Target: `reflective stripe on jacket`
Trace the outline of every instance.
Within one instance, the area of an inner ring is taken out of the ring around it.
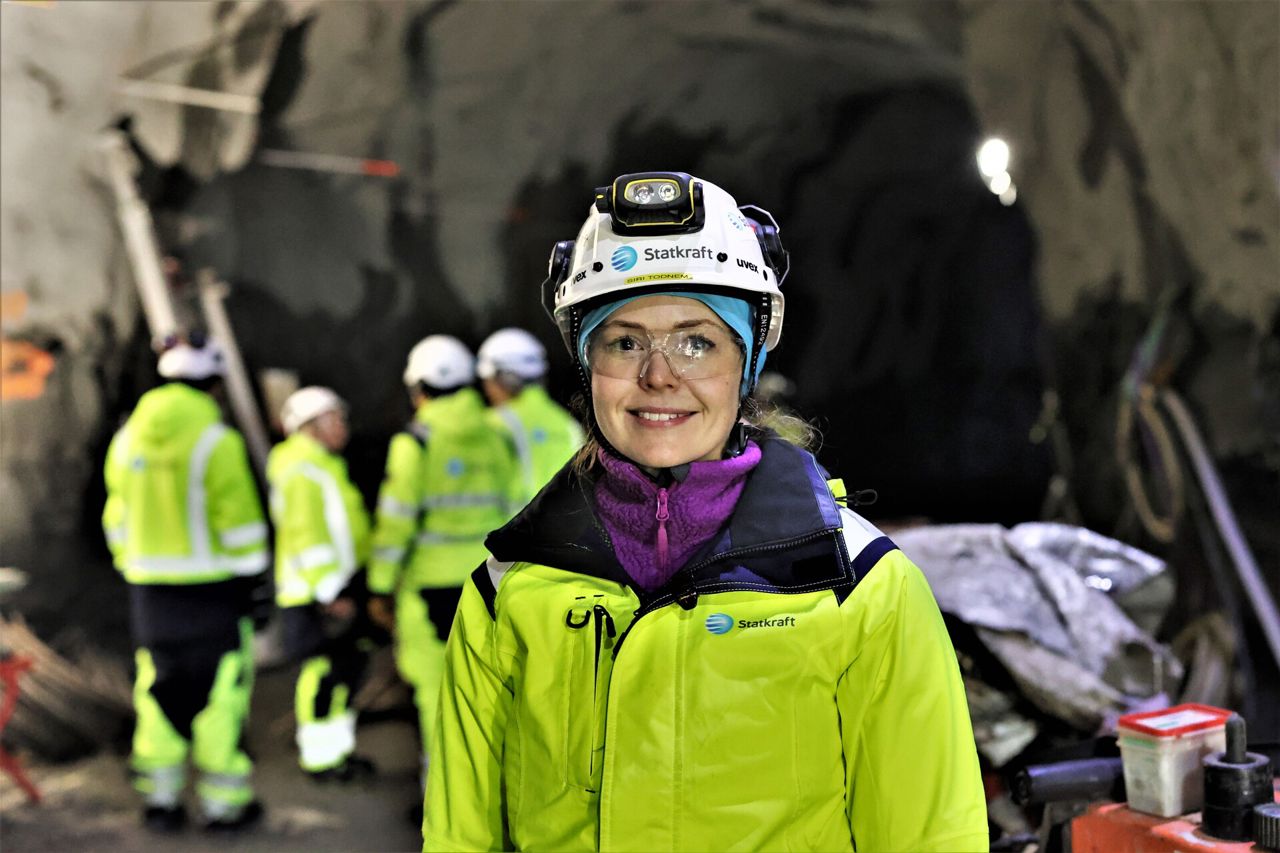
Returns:
[[[219,407],[210,395],[176,381],[144,393],[132,415],[111,442],[104,468],[107,498],[102,517],[104,531],[116,565],[131,584],[191,584],[213,582],[262,572],[268,567],[267,529],[241,434],[221,423]]]
[[[275,565],[276,599],[280,608],[313,603],[331,604],[368,557],[370,539],[369,520],[360,493],[350,481],[346,462],[310,436],[299,431],[272,449],[268,462],[268,478],[271,488],[271,511],[276,530]]]
[[[507,440],[487,421],[485,405],[477,390],[465,388],[430,400],[419,408],[412,428],[393,437],[389,449],[384,480],[380,488],[369,573],[369,591],[381,594],[391,593],[402,582],[415,587],[459,587],[487,553],[483,543],[487,533],[503,524],[510,516],[507,492],[516,469]]]
[[[520,476],[514,479],[510,494],[513,507],[523,507],[574,455],[584,442],[584,433],[577,421],[570,413],[551,399],[544,388],[538,385],[529,385],[508,402],[490,410],[491,420],[509,436],[517,458]]]
[[[658,592],[638,594],[604,542],[592,508],[590,483],[563,472],[532,506],[487,541],[494,555],[465,588],[450,642],[427,792],[424,850],[986,850],[988,837],[983,788],[959,667],[925,577],[884,535],[833,499],[812,456],[771,438],[724,533]]]

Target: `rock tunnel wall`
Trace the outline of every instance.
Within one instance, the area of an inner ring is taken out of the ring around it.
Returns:
[[[367,492],[375,488],[387,437],[409,413],[397,380],[408,347],[427,332],[453,332],[473,344],[499,325],[524,324],[540,335],[555,358],[554,392],[571,393],[560,346],[536,299],[551,244],[575,235],[593,187],[624,171],[675,167],[708,177],[776,214],[792,257],[786,335],[770,364],[798,381],[795,405],[824,429],[826,465],[883,496],[872,515],[994,520],[1037,518],[1055,460],[1048,442],[1032,443],[1046,386],[1056,389],[1077,473],[1073,492],[1085,521],[1112,533],[1125,508],[1110,441],[1118,380],[1166,288],[1180,286],[1177,383],[1204,419],[1217,455],[1236,470],[1251,514],[1259,517],[1280,471],[1280,252],[1277,9],[1273,3],[756,3],[244,3],[3,5],[2,250],[7,389],[43,370],[38,393],[4,398],[0,461],[1,559],[34,574],[26,606],[53,619],[73,619],[88,590],[119,594],[96,531],[102,451],[117,421],[155,379],[126,260],[93,152],[95,132],[126,117],[145,164],[141,179],[164,244],[191,270],[209,264],[234,287],[227,306],[250,368],[286,367],[339,390],[354,406],[353,470]],[[120,75],[261,96],[258,116],[182,107],[120,94]],[[996,132],[1010,141],[1019,201],[1004,207],[979,180],[972,156],[982,137]],[[394,178],[283,168],[263,162],[268,149],[394,161]]]

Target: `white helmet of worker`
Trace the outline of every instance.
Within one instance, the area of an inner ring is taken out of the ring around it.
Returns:
[[[713,183],[678,172],[654,172],[623,175],[595,192],[595,201],[575,241],[561,241],[553,250],[542,295],[544,306],[556,322],[572,357],[576,358],[578,321],[593,306],[626,297],[662,292],[698,292],[731,296],[746,300],[753,308],[756,352],[774,349],[781,336],[784,300],[780,287],[788,272],[789,258],[780,241],[778,224],[769,213],[753,206],[739,207],[733,197]]]
[[[500,373],[510,374],[525,382],[536,381],[545,375],[547,368],[547,360],[545,348],[532,334],[523,329],[511,327],[499,330],[488,337],[479,348],[477,355],[476,373],[480,379],[492,379]]]
[[[308,386],[295,391],[286,400],[281,411],[281,423],[286,434],[291,435],[298,431],[301,427],[330,411],[346,412],[347,408],[345,401],[329,388],[320,386]]]
[[[226,357],[221,345],[212,339],[200,340],[198,345],[182,341],[176,343],[166,348],[159,358],[157,368],[160,375],[167,379],[198,381],[226,375]]]
[[[443,391],[455,389],[472,383],[475,378],[475,358],[467,347],[457,338],[447,335],[432,335],[423,339],[411,350],[403,376],[404,384],[411,387],[423,383],[432,389]]]

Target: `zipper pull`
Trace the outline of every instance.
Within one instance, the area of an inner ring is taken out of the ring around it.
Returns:
[[[655,517],[658,522],[657,540],[658,562],[659,569],[665,572],[668,566],[669,556],[668,537],[666,527],[666,521],[670,518],[668,508],[668,490],[664,488],[659,488],[657,498],[657,509]]]
[[[603,605],[596,604],[593,609],[597,619],[602,621],[606,635],[611,641],[616,635],[616,627],[611,615]]]

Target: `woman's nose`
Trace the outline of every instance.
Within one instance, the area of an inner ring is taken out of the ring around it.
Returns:
[[[679,377],[672,368],[666,354],[662,349],[653,348],[649,353],[641,367],[639,380],[643,386],[657,388],[672,387],[679,383]]]

